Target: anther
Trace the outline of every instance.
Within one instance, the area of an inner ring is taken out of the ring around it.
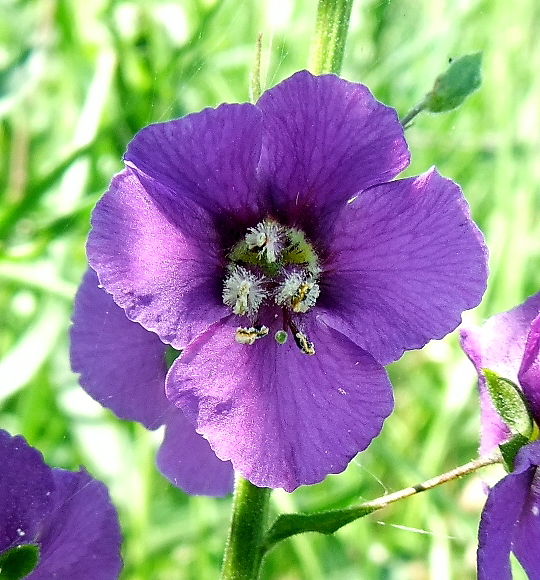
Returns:
[[[243,344],[247,344],[251,345],[258,339],[263,337],[267,335],[269,330],[266,326],[262,325],[263,326],[251,327],[240,327],[236,329],[235,335],[235,339],[237,343]]]
[[[311,355],[315,354],[314,344],[312,342],[308,341],[307,337],[304,333],[300,332],[296,332],[294,335],[295,342],[300,349],[304,354]]]
[[[298,312],[305,313],[310,307],[314,305],[319,295],[320,291],[318,284],[314,282],[303,282],[298,288],[296,292],[291,299],[291,307],[294,312]]]

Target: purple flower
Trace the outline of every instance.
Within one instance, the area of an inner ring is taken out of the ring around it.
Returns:
[[[110,501],[106,487],[94,479],[83,468],[77,473],[49,467],[44,463],[42,455],[19,436],[14,437],[0,429],[0,553],[0,558],[10,550],[31,544],[37,547],[39,554],[38,563],[31,573],[24,577],[30,580],[48,580],[52,578],[67,580],[110,580],[118,578],[121,568],[120,548],[121,538],[116,512]]]
[[[166,380],[167,397],[182,410],[221,460],[231,460],[235,469],[256,485],[292,490],[338,472],[378,434],[393,405],[391,387],[382,365],[451,331],[459,324],[462,311],[479,303],[486,283],[486,250],[458,186],[432,169],[419,177],[391,181],[409,163],[409,153],[395,111],[377,102],[365,87],[331,75],[316,77],[303,70],[263,94],[256,104],[228,104],[142,129],[128,146],[124,168],[95,208],[87,247],[88,259],[100,282],[130,319],[158,335],[161,341],[183,351],[170,368]]]
[[[513,309],[493,316],[481,328],[461,330],[462,347],[473,363],[479,375],[479,387],[481,406],[481,453],[485,455],[510,438],[510,432],[492,405],[481,369],[486,368],[520,386],[535,422],[540,426],[540,292]],[[540,474],[536,471],[540,463],[540,440],[522,446],[516,457],[512,471],[497,483],[490,491],[482,514],[479,531],[478,564],[478,580],[511,580],[511,572],[509,554],[513,552],[531,580],[540,580]]]

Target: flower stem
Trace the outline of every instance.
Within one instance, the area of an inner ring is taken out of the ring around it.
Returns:
[[[427,106],[429,101],[428,96],[426,96],[423,100],[412,108],[400,121],[401,125],[405,128],[408,128],[412,120],[420,113],[425,110]]]
[[[448,472],[430,479],[422,483],[373,500],[352,507],[309,514],[294,514],[286,513],[279,516],[267,532],[263,546],[264,553],[268,552],[276,544],[289,537],[307,532],[316,532],[324,534],[332,534],[344,526],[402,499],[406,498],[477,470],[488,465],[502,462],[502,455],[497,451],[491,455],[478,458]]]
[[[254,104],[258,100],[262,93],[261,82],[261,65],[262,43],[262,33],[259,33],[256,44],[256,48],[255,57],[252,70],[250,76],[250,102]]]
[[[374,500],[362,503],[358,508],[370,508],[379,509],[385,507],[390,504],[405,498],[430,489],[459,477],[466,475],[486,466],[497,463],[501,463],[502,459],[500,452],[496,452],[490,455],[481,457],[455,468],[450,471],[427,480],[421,483],[378,498]]]
[[[258,577],[263,554],[261,547],[266,525],[268,506],[271,490],[267,488],[258,488],[237,474],[235,485],[231,523],[224,556],[221,580],[256,580]]]
[[[334,73],[340,74],[344,52],[353,0],[319,0],[315,30],[310,48],[308,67],[314,74]]]

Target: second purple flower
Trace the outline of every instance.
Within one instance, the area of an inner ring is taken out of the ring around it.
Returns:
[[[478,580],[512,580],[510,553],[514,553],[530,580],[540,580],[540,560],[538,547],[540,543],[540,440],[536,437],[540,423],[540,293],[536,293],[514,309],[491,316],[481,328],[465,328],[461,330],[461,345],[477,370],[481,409],[481,455],[488,454],[511,438],[512,432],[497,412],[491,400],[483,369],[487,369],[512,382],[521,390],[526,405],[536,426],[532,441],[522,447],[518,452],[509,473],[500,480],[490,491],[483,511],[479,528],[478,563]]]
[[[170,368],[166,381],[167,397],[182,410],[222,460],[231,460],[235,469],[256,485],[292,490],[338,472],[377,435],[392,409],[392,391],[383,365],[398,359],[405,350],[423,347],[430,339],[442,337],[459,325],[462,311],[479,304],[486,282],[486,250],[458,186],[432,169],[421,176],[391,182],[410,162],[402,128],[394,110],[376,101],[366,87],[330,75],[315,77],[304,70],[264,93],[256,104],[226,104],[173,121],[147,126],[136,135],[125,154],[126,169],[116,176],[95,209],[87,249],[89,261],[104,288],[132,320],[158,335],[161,341],[183,352]]]

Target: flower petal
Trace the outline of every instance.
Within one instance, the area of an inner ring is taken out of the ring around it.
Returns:
[[[510,438],[511,433],[509,429],[503,421],[493,404],[487,388],[486,380],[482,372],[482,368],[489,368],[483,364],[483,356],[481,328],[460,328],[460,343],[462,348],[473,364],[478,374],[478,386],[480,402],[481,416],[481,435],[479,451],[481,455],[486,455],[490,453],[499,445]]]
[[[54,483],[50,468],[44,463],[42,455],[35,449],[29,446],[21,436],[12,436],[0,428],[0,553],[14,546],[33,542],[42,520],[52,508],[52,493],[54,489]]]
[[[259,215],[264,202],[257,175],[261,149],[261,113],[254,105],[245,104],[224,104],[214,109],[209,108],[173,121],[149,125],[138,132],[128,146],[124,159],[128,165],[135,168],[144,185],[149,184],[148,178],[164,186],[168,191],[159,190],[159,195],[166,197],[175,209],[183,208],[187,199],[194,201],[210,215],[219,220],[233,216]]]
[[[540,315],[533,320],[528,334],[521,366],[518,375],[527,402],[537,423],[540,423]]]
[[[157,333],[161,339],[179,349],[227,312],[221,298],[223,269],[219,261],[214,231],[197,215],[187,214],[176,207],[175,219],[191,229],[187,234],[174,222],[166,208],[156,205],[132,170],[126,169],[114,178],[107,193],[101,198],[93,212],[92,226],[87,245],[88,262],[98,274],[101,283],[113,296],[116,303],[124,309],[130,319]],[[155,190],[159,189],[166,196],[163,186],[155,185]],[[186,207],[186,211],[191,211],[194,206]]]
[[[76,296],[73,315],[73,324],[70,331],[71,344],[70,348],[71,364],[74,371],[80,374],[80,383],[87,393],[104,406],[110,409],[120,418],[138,421],[151,430],[163,424],[166,411],[170,406],[164,390],[166,372],[165,355],[166,346],[157,335],[144,329],[141,325],[129,320],[123,309],[116,305],[110,295],[100,288],[96,273],[88,268]]]
[[[540,292],[531,296],[523,303],[509,310],[490,317],[477,332],[478,340],[481,350],[481,366],[492,370],[501,376],[518,384],[518,373],[524,353],[528,334],[532,323],[540,311]]]
[[[367,187],[393,178],[409,164],[409,155],[402,128],[394,110],[378,102],[364,85],[348,82],[334,75],[314,76],[307,71],[300,71],[263,94],[256,105],[263,111],[263,156],[261,165],[270,177],[272,198],[279,217],[283,217],[291,223],[305,223],[306,215],[311,222],[319,223],[342,206],[351,197]]]
[[[120,554],[121,535],[116,511],[111,503],[106,486],[94,479],[83,469],[76,473],[54,468],[53,472],[56,486],[54,497],[54,509],[44,522],[39,536],[40,550],[40,561],[35,570],[28,576],[28,580],[48,580],[52,578],[71,578],[79,580],[114,580],[118,578],[122,565]]]
[[[300,485],[320,482],[328,473],[340,473],[356,453],[364,449],[379,432],[385,419],[393,409],[391,387],[384,369],[367,353],[343,336],[325,325],[313,322],[304,330],[315,345],[316,354],[312,357],[302,353],[291,338],[281,346],[269,336],[256,341],[252,346],[234,342],[234,325],[229,321],[220,323],[190,344],[170,369],[166,387],[169,398],[197,422],[197,431],[207,438],[219,458],[231,460],[235,469],[257,486],[278,487],[291,491]]]
[[[458,186],[432,169],[422,175],[373,187],[361,193],[356,200],[345,207],[337,222],[329,256],[323,268],[321,291],[317,306],[323,309],[325,322],[348,337],[370,353],[383,364],[396,360],[407,349],[421,348],[431,339],[442,338],[459,324],[462,311],[477,306],[486,287],[487,252],[480,233],[470,218],[467,205]]]
[[[182,410],[174,406],[168,414],[164,439],[157,455],[156,461],[159,471],[176,486],[189,494],[221,497],[231,492],[233,488],[234,478],[234,473],[230,462],[218,459],[208,442],[200,435],[196,433],[194,425],[187,420]]]
[[[531,471],[535,472],[528,496],[519,518],[519,522],[515,530],[513,541],[513,551],[526,573],[529,580],[540,580],[540,553],[538,548],[540,544],[540,476],[537,468],[540,464],[540,441],[537,440],[521,449],[517,457],[516,466],[516,471]]]
[[[526,501],[534,470],[530,469],[507,475],[490,490],[481,518],[479,529],[478,559],[477,564],[478,580],[511,580],[510,555],[516,525]]]
[[[114,303],[112,297],[99,287],[97,276],[93,270],[87,269],[76,297],[71,332],[71,361],[73,370],[80,373],[80,382],[85,391],[120,418],[138,421],[150,429],[155,429],[162,424],[166,425],[165,437],[156,457],[157,468],[174,484],[187,493],[220,496],[229,492],[232,480],[230,463],[221,462],[211,450],[207,442],[196,433],[194,425],[188,422],[182,411],[169,402],[165,394],[165,380],[166,372],[165,353],[167,346],[159,340],[157,335],[144,329],[140,324],[130,321],[126,316],[124,310]]]

